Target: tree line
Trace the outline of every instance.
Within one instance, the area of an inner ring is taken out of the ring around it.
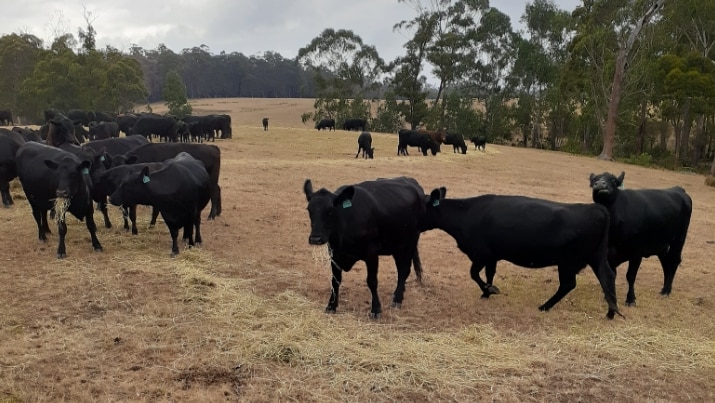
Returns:
[[[303,120],[367,118],[373,130],[392,132],[403,126],[459,131],[467,136],[482,135],[493,141],[625,160],[645,165],[656,164],[670,168],[700,169],[713,158],[715,113],[715,3],[707,0],[666,1],[662,0],[585,0],[573,11],[562,10],[549,0],[536,0],[526,4],[518,31],[508,16],[484,0],[397,0],[413,11],[411,18],[394,23],[393,29],[406,38],[403,55],[387,61],[352,31],[328,28],[298,51],[297,57],[289,60],[274,52],[248,57],[238,52],[213,54],[206,44],[176,52],[162,45],[150,51],[134,45],[125,53],[112,48],[95,49],[92,24],[75,39],[70,33],[55,39],[48,49],[33,35],[15,34],[0,37],[0,105],[30,118],[46,107],[123,111],[144,103],[162,100],[167,77],[175,88],[177,74],[188,98],[221,97],[315,97],[314,110],[303,114]]]

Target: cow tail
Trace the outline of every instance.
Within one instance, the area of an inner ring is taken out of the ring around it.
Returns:
[[[615,313],[624,318],[625,318],[619,311],[617,302],[615,282],[616,274],[614,269],[609,266],[608,259],[608,249],[610,225],[610,213],[605,207],[601,206],[604,213],[605,223],[598,248],[597,256],[599,257],[597,264],[598,279],[604,292],[604,296],[609,307],[608,318],[612,319]]]
[[[413,264],[416,277],[419,284],[422,285],[422,268],[418,249],[419,248],[415,247],[415,251],[412,258],[412,262]]]

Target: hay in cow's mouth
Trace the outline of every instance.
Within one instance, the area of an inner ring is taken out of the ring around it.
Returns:
[[[325,244],[317,246],[311,248],[313,260],[314,260],[315,264],[322,264],[326,262],[330,262],[332,259],[332,250],[327,242]]]
[[[66,211],[67,211],[70,205],[71,199],[67,198],[59,197],[55,199],[54,205],[55,213],[55,217],[57,221],[64,221]]]

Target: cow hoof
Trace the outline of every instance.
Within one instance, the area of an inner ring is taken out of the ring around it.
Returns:
[[[401,303],[399,302],[393,302],[392,304],[392,308],[401,308]]]
[[[106,225],[105,223],[105,228],[110,229],[112,228],[112,224],[111,223],[107,223]]]
[[[336,313],[336,309],[337,308],[328,306],[325,310],[325,313],[334,314]]]
[[[488,285],[487,287],[487,291],[491,294],[500,294],[500,292],[499,288],[493,285]]]
[[[664,296],[665,297],[669,296],[671,292],[672,291],[663,289],[662,291],[661,289],[660,295]]]
[[[132,235],[138,235],[138,230],[133,230],[131,231]]]
[[[95,247],[94,250],[96,252],[103,252],[103,247],[99,246],[101,247]]]
[[[66,257],[66,253],[58,253],[57,256],[58,259],[62,259]]]
[[[380,319],[381,315],[381,313],[375,313],[371,312],[370,315],[370,319],[375,320],[376,320]]]
[[[484,292],[481,296],[480,298],[483,299],[487,299],[489,298],[491,294],[487,292]]]
[[[538,309],[543,312],[545,312],[549,310],[549,308],[544,305],[543,305],[538,308]]]
[[[636,306],[636,302],[635,301],[629,302],[631,301],[627,301],[626,300],[625,305],[630,307],[634,307]]]

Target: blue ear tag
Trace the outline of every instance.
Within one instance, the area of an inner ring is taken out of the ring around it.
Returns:
[[[150,182],[150,178],[146,175],[144,175],[142,179],[142,182],[146,184],[146,183]]]
[[[85,174],[89,174],[89,172],[88,168],[82,168],[81,173],[87,175]]]
[[[103,162],[105,161],[105,157],[103,156],[104,155],[100,156],[99,160]]]
[[[435,199],[432,204],[432,206],[436,207],[439,206],[440,202],[439,199]]]
[[[347,199],[343,201],[342,206],[344,208],[348,208],[352,206],[351,200]]]
[[[617,188],[622,189],[624,189],[624,185],[622,184]]]

